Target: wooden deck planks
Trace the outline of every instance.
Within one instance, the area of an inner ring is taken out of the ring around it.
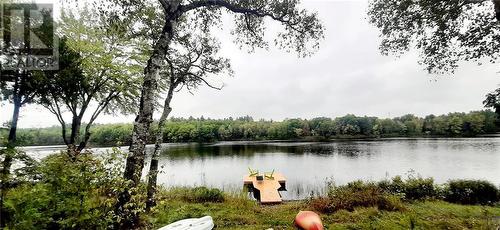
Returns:
[[[257,181],[255,176],[250,177],[250,176],[245,177],[244,184],[248,185],[251,184],[256,189],[260,191],[260,203],[278,203],[282,202],[282,198],[278,191],[283,183],[287,182],[285,178],[281,173],[274,173],[273,175],[274,179],[269,179],[265,178],[261,181]]]

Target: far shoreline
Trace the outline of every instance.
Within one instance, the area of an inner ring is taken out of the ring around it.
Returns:
[[[445,136],[433,135],[411,136],[395,136],[373,137],[375,136],[365,137],[360,136],[354,137],[346,137],[348,136],[329,138],[330,139],[314,138],[289,139],[277,140],[270,139],[256,140],[247,140],[243,139],[237,140],[218,140],[207,142],[163,142],[162,145],[169,144],[188,144],[211,145],[223,143],[240,143],[238,144],[246,143],[250,144],[255,143],[255,144],[262,143],[327,143],[338,142],[361,141],[379,141],[402,140],[449,140],[468,139],[491,138],[500,138],[500,133],[492,133],[490,134],[485,134],[474,136]],[[19,145],[18,148],[54,148],[61,149],[66,147],[66,145],[61,143],[56,143],[54,144],[32,145]],[[88,147],[88,149],[97,148],[109,148],[116,147],[121,148],[128,147],[128,144],[124,145],[123,144],[117,145],[109,144],[111,145],[95,145],[91,142]],[[154,143],[150,142],[145,146],[150,147],[154,146]],[[0,145],[0,147],[6,147],[1,145]]]

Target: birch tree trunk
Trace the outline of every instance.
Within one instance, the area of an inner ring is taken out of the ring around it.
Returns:
[[[150,211],[151,208],[156,205],[155,194],[156,194],[158,167],[159,155],[164,133],[163,131],[163,127],[172,109],[170,106],[171,101],[173,96],[173,92],[176,86],[176,84],[171,81],[171,85],[169,86],[169,90],[164,102],[163,111],[158,123],[158,127],[155,134],[155,145],[153,153],[151,159],[150,166],[148,174],[147,195],[146,207],[146,211]]]
[[[147,143],[150,125],[153,121],[154,104],[158,81],[162,63],[163,61],[172,36],[172,22],[166,24],[164,30],[165,32],[156,43],[153,55],[149,60],[146,68],[141,92],[141,96],[139,108],[139,113],[134,122],[134,126],[131,144],[129,148],[130,154],[127,158],[126,166],[124,175],[125,179],[132,180],[134,186],[140,182],[141,173],[144,166],[145,150],[145,146]]]
[[[139,113],[134,121],[134,125],[131,144],[129,148],[129,154],[126,160],[124,178],[131,183],[126,190],[119,195],[117,206],[117,211],[119,215],[125,218],[124,222],[119,223],[121,229],[128,229],[137,227],[139,221],[138,210],[126,210],[131,208],[134,209],[135,205],[124,207],[135,193],[140,181],[145,159],[145,149],[148,139],[150,126],[153,121],[154,104],[156,97],[158,80],[165,56],[173,36],[173,26],[174,22],[171,20],[167,20],[162,30],[162,34],[156,42],[154,46],[153,53],[148,62],[144,72],[144,80],[142,85],[139,109]]]

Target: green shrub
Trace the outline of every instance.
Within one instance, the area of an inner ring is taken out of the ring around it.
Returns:
[[[454,203],[467,204],[492,204],[498,202],[500,199],[499,191],[497,187],[489,182],[480,180],[453,180],[448,182],[444,189],[444,195],[446,201]]]
[[[340,186],[330,185],[326,196],[322,196],[310,199],[309,202],[309,206],[313,209],[325,213],[330,213],[344,209],[352,212],[357,207],[377,207],[382,210],[394,211],[405,209],[399,197],[389,194],[383,190],[374,183],[365,183],[361,181],[355,181],[357,182],[352,182],[344,186]]]
[[[378,183],[379,187],[387,192],[395,195],[399,195],[403,197],[408,200],[419,200],[433,198],[437,198],[439,193],[437,188],[434,184],[433,178],[425,178],[410,176],[404,181],[400,176],[395,176],[391,181],[385,180]]]
[[[115,211],[116,197],[126,187],[122,178],[122,166],[115,163],[124,161],[113,153],[111,158],[104,159],[85,153],[81,154],[76,160],[70,159],[66,153],[53,154],[42,160],[36,170],[38,177],[37,181],[28,181],[9,190],[6,199],[6,208],[9,214],[9,219],[7,224],[9,229],[106,229],[111,228],[113,224],[120,220],[116,218]]]

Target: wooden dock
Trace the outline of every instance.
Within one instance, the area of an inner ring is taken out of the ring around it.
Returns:
[[[284,188],[286,181],[285,177],[279,173],[275,173],[272,175],[272,179],[264,177],[263,180],[257,180],[257,176],[246,176],[244,179],[244,185],[251,186],[259,192],[259,199],[261,203],[281,203],[282,201],[281,195],[279,193],[280,189]]]

